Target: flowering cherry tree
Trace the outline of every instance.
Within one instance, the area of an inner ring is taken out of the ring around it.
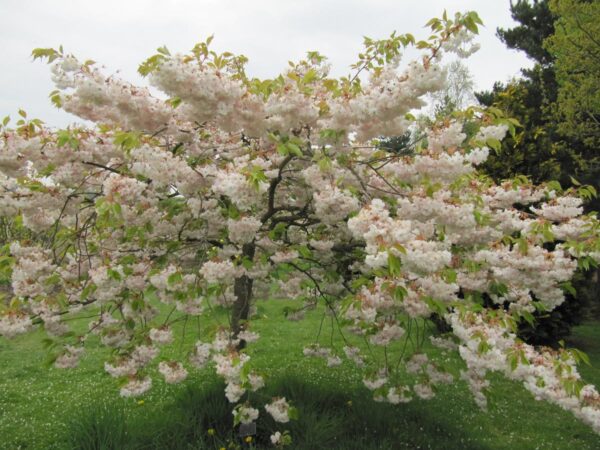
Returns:
[[[330,315],[344,344],[343,349],[307,344],[305,356],[323,358],[329,367],[350,359],[377,400],[395,404],[434,397],[434,386],[454,379],[428,358],[423,342],[428,318],[435,313],[451,324],[451,335],[431,338],[434,345],[457,350],[467,366],[462,374],[480,407],[485,408],[486,373],[496,370],[521,383],[536,397],[562,406],[600,432],[600,394],[579,377],[575,364],[585,356],[576,350],[536,348],[516,338],[519,321],[531,321],[535,310],[549,311],[564,302],[575,270],[600,260],[599,224],[594,214],[583,215],[582,200],[595,193],[588,187],[563,191],[556,182],[536,187],[523,177],[496,185],[475,169],[518,123],[494,110],[471,108],[425,126],[412,115],[425,105],[424,97],[444,87],[443,54],[454,53],[463,58],[477,49],[471,40],[480,21],[474,12],[429,21],[432,36],[419,42],[410,33],[381,40],[365,39],[365,48],[349,77],[332,78],[325,58],[315,51],[274,79],[252,79],[244,72],[245,57],[209,50],[210,39],[195,46],[189,54],[172,54],[163,46],[138,69],[167,100],[112,76],[106,77],[92,61],[82,62],[60,49],[35,49],[33,57],[48,59],[57,89],[50,96],[55,105],[97,125],[91,128],[46,129],[39,121],[22,118],[13,129],[3,122],[0,151],[1,215],[20,221],[31,237],[7,244],[2,250],[1,268],[12,281],[12,298],[0,311],[0,334],[8,338],[40,326],[59,348],[54,364],[61,369],[77,366],[89,334],[98,334],[101,344],[115,349],[103,369],[121,381],[121,396],[138,396],[152,388],[151,368],[156,367],[167,383],[180,383],[192,369],[211,364],[225,381],[236,423],[251,423],[259,418],[259,405],[251,405],[246,394],[265,385],[244,348],[260,339],[252,327],[253,304],[276,287],[278,296],[304,300],[302,308],[288,308],[287,319],[301,319],[305,311],[319,305]],[[160,348],[174,342],[173,323],[190,319],[206,321],[215,306],[228,312],[230,327],[218,330],[210,341],[197,341],[184,360],[159,360]],[[263,408],[278,422],[286,423],[296,413],[286,398],[277,398]],[[381,137],[401,135],[411,131],[410,153],[390,151],[378,143]],[[87,333],[72,333],[65,318],[91,317]],[[401,65],[402,51],[412,45],[423,53],[419,59]],[[271,441],[279,446],[282,434],[277,431]],[[169,312],[158,317],[161,302]]]

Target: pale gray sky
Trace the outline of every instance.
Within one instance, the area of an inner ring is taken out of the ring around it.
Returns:
[[[218,51],[230,51],[250,57],[248,71],[252,76],[269,77],[276,75],[286,67],[288,61],[301,59],[307,50],[317,50],[329,57],[334,75],[346,74],[361,48],[363,36],[383,39],[393,31],[413,33],[417,38],[429,35],[423,26],[430,17],[440,16],[445,8],[452,14],[457,11],[476,10],[485,24],[478,39],[482,49],[466,61],[479,89],[489,89],[496,80],[504,81],[519,74],[519,68],[532,65],[521,53],[508,50],[494,34],[497,27],[511,27],[514,23],[510,16],[508,0],[102,0],[0,0],[0,41],[2,48],[0,79],[0,117],[10,114],[14,118],[19,107],[25,109],[31,117],[38,117],[53,126],[64,126],[76,120],[73,116],[53,108],[47,95],[53,89],[48,66],[38,61],[32,63],[31,50],[36,47],[57,47],[62,43],[66,52],[74,54],[82,60],[92,59],[106,67],[105,73],[118,72],[121,77],[137,84],[145,84],[135,71],[140,62],[155,52],[156,47],[166,45],[173,52],[186,52],[197,42],[214,33],[214,48]]]

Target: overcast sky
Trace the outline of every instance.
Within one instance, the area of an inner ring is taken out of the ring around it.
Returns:
[[[155,52],[156,47],[165,45],[173,52],[186,52],[197,42],[215,33],[214,48],[218,51],[229,51],[249,57],[248,73],[253,76],[271,77],[281,72],[289,61],[301,59],[307,50],[317,50],[329,57],[334,75],[344,75],[360,50],[363,36],[386,38],[392,31],[411,32],[418,38],[429,35],[423,26],[429,18],[441,15],[445,8],[452,14],[457,11],[476,10],[485,24],[478,39],[482,49],[466,61],[479,89],[489,89],[496,80],[504,81],[519,74],[520,68],[532,65],[521,53],[506,49],[496,36],[496,27],[513,27],[508,0],[104,0],[0,0],[0,42],[2,46],[0,78],[0,117],[10,114],[14,118],[19,107],[25,109],[31,117],[38,117],[53,126],[65,126],[74,121],[74,117],[53,107],[47,95],[53,88],[48,67],[40,61],[32,62],[31,49],[38,47],[57,47],[62,44],[66,52],[74,54],[82,60],[92,59],[106,67],[105,73],[112,74],[118,71],[121,77],[138,84],[145,84],[136,71],[140,62]]]

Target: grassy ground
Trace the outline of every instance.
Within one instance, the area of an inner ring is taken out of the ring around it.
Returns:
[[[320,449],[470,448],[483,449],[593,449],[600,448],[600,438],[571,415],[557,407],[536,401],[518,384],[494,376],[488,413],[482,413],[476,406],[463,382],[441,388],[435,399],[395,406],[373,402],[357,375],[346,365],[333,369],[327,369],[322,361],[302,357],[302,347],[314,340],[322,315],[317,311],[309,313],[305,322],[289,322],[281,320],[283,309],[289,302],[269,301],[261,304],[256,328],[261,334],[261,340],[250,350],[255,368],[269,370],[268,386],[262,396],[284,395],[298,407],[301,419],[278,427],[261,411],[259,439],[264,439],[275,429],[291,431],[294,442],[293,448]],[[141,404],[136,400],[119,398],[115,383],[102,369],[104,350],[91,348],[78,369],[67,371],[44,367],[47,351],[41,345],[42,333],[35,333],[9,341],[0,340],[0,449],[130,448],[220,448],[232,440],[230,408],[223,396],[222,386],[209,370],[195,371],[183,385],[169,386],[156,377],[154,387]],[[591,361],[600,366],[600,323],[590,323],[576,328],[571,342],[589,354]],[[435,350],[437,361],[443,361],[450,370],[457,372],[463,366],[456,356]],[[582,366],[581,371],[588,381],[600,386],[600,368]],[[197,324],[188,323],[184,341],[189,344],[197,339]],[[176,345],[163,356],[185,355],[187,345]],[[322,336],[329,340],[327,321]],[[261,449],[265,444],[264,440],[255,444]],[[207,331],[201,326],[199,333]],[[212,427],[214,435],[207,433]]]

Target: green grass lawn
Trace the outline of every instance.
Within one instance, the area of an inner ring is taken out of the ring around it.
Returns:
[[[322,315],[320,311],[309,312],[305,321],[293,322],[282,320],[283,308],[291,302],[271,300],[261,303],[255,326],[262,338],[249,348],[253,366],[270,374],[264,393],[252,394],[262,401],[270,395],[284,395],[298,407],[300,414],[298,421],[276,426],[262,409],[259,421],[259,440],[275,429],[290,430],[294,441],[292,448],[321,449],[469,448],[486,449],[600,449],[600,437],[559,407],[536,401],[518,384],[493,375],[489,411],[485,413],[478,409],[463,382],[441,387],[436,397],[429,401],[418,400],[396,406],[373,402],[357,373],[346,363],[337,368],[326,368],[324,361],[302,357],[302,348],[315,339]],[[105,349],[95,348],[94,338],[90,338],[90,348],[79,368],[66,371],[45,367],[47,352],[41,345],[43,333],[38,332],[9,341],[0,339],[0,449],[64,449],[76,446],[88,448],[220,448],[232,440],[230,408],[222,392],[223,387],[210,370],[192,371],[187,381],[177,386],[167,385],[156,376],[153,389],[141,401],[119,398],[115,381],[102,371]],[[593,364],[600,365],[600,323],[589,323],[577,328],[570,342],[588,353]],[[185,355],[189,344],[208,331],[203,324],[186,324],[184,345],[176,344],[164,353],[164,357]],[[457,355],[432,349],[436,359],[457,374],[463,366]],[[581,371],[587,381],[600,385],[600,368],[583,366]],[[86,446],[83,442],[97,440],[104,435],[105,447]],[[321,335],[329,344],[330,331],[326,320]],[[215,428],[216,435],[208,436],[209,428]],[[183,324],[179,324],[179,334],[182,341]],[[339,345],[339,337],[334,334],[333,343]],[[254,448],[263,448],[263,440]]]

